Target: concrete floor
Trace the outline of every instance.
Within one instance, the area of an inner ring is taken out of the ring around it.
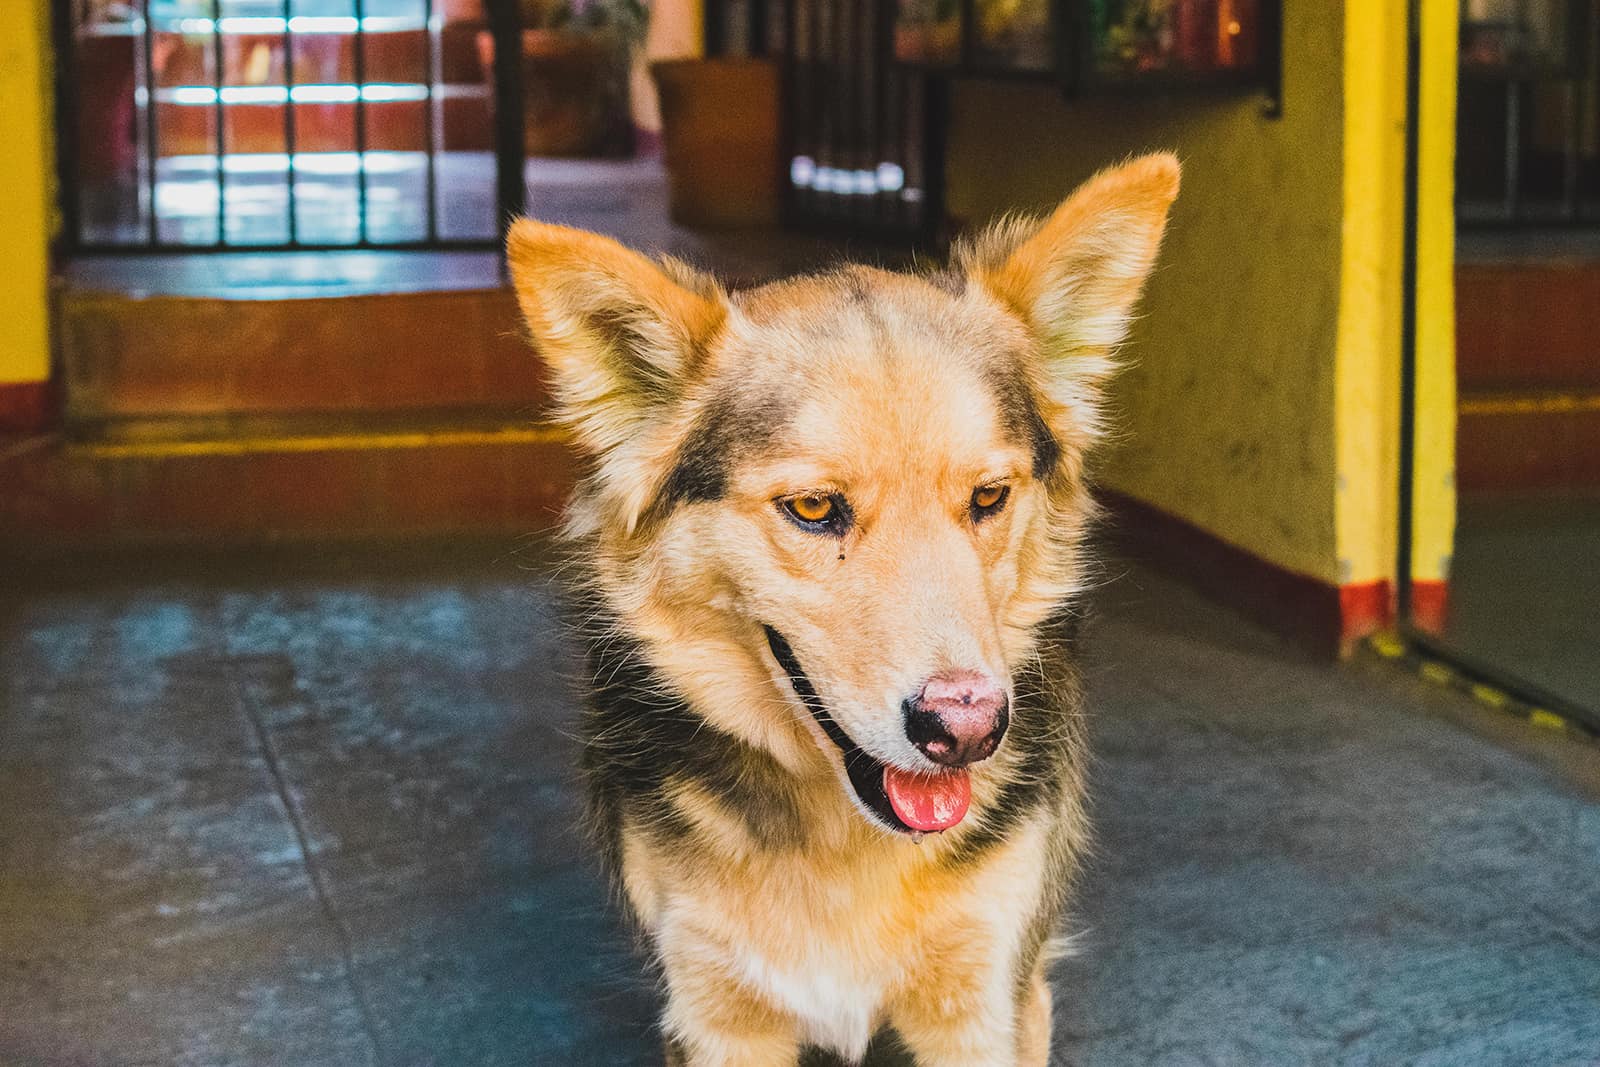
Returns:
[[[1600,490],[1584,492],[1463,493],[1460,500],[1446,640],[1475,659],[1507,671],[1600,716]]]
[[[244,560],[144,559],[0,575],[0,1065],[629,1065],[655,1062],[651,1001],[575,829],[568,658],[552,617],[553,583],[535,548],[462,545],[420,551],[285,553]],[[1074,913],[1078,952],[1057,973],[1058,1065],[1405,1064],[1540,1067],[1600,1064],[1600,748],[1526,728],[1375,664],[1314,664],[1164,578],[1132,569],[1102,589],[1091,644],[1099,850]]]

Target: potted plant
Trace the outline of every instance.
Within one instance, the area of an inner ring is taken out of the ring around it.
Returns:
[[[583,157],[630,154],[634,146],[629,84],[633,57],[643,42],[648,25],[648,10],[641,0],[521,0],[525,147],[529,156]]]

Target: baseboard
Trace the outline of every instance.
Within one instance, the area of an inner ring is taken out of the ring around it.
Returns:
[[[1439,635],[1444,632],[1448,620],[1449,592],[1448,582],[1444,580],[1428,580],[1414,579],[1411,588],[1411,626],[1427,634]]]
[[[1394,622],[1392,588],[1387,580],[1338,586],[1280,567],[1156,507],[1116,491],[1101,489],[1095,494],[1109,512],[1102,528],[1104,538],[1130,557],[1172,575],[1319,656],[1333,657],[1348,653],[1357,641]]]
[[[51,382],[25,382],[21,383],[0,383],[0,432],[16,432],[31,433],[46,430],[54,423],[56,414]]]

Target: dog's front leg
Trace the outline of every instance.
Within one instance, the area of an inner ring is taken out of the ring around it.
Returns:
[[[1050,1034],[1050,992],[1039,972],[1019,990],[1008,974],[981,966],[965,975],[942,974],[936,981],[924,983],[894,1008],[893,1023],[915,1056],[918,1067],[1044,1067],[1048,1062]]]
[[[662,1026],[666,1039],[668,1067],[794,1067],[799,1057],[799,1039],[794,1021],[761,1001],[709,961],[685,954],[663,959],[667,990]]]

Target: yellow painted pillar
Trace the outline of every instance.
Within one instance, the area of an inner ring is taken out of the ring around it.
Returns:
[[[52,220],[51,136],[53,111],[48,72],[49,13],[45,0],[6,0],[0,3],[0,158],[0,190],[4,190],[6,208],[0,215],[0,284],[5,294],[4,326],[0,330],[0,423],[28,422],[28,412],[41,405],[49,370],[48,246]]]
[[[1456,512],[1454,475],[1456,418],[1454,271],[1454,169],[1458,66],[1458,0],[1421,0],[1418,152],[1415,389],[1415,446],[1413,491],[1412,620],[1423,629],[1439,630],[1443,624]]]
[[[1337,470],[1336,537],[1344,637],[1352,641],[1393,621],[1393,594],[1398,580],[1400,356],[1402,338],[1407,64],[1407,0],[1346,0],[1343,206],[1340,306],[1337,335],[1335,417]],[[1454,464],[1455,400],[1453,274],[1454,225],[1453,186],[1457,60],[1457,0],[1420,0],[1415,322],[1415,404],[1411,568],[1414,620],[1427,627],[1442,620],[1455,517]]]
[[[1390,622],[1398,542],[1399,400],[1405,186],[1406,54],[1406,0],[1345,0],[1343,157],[1340,290],[1335,359],[1335,537],[1343,635],[1348,642]]]

